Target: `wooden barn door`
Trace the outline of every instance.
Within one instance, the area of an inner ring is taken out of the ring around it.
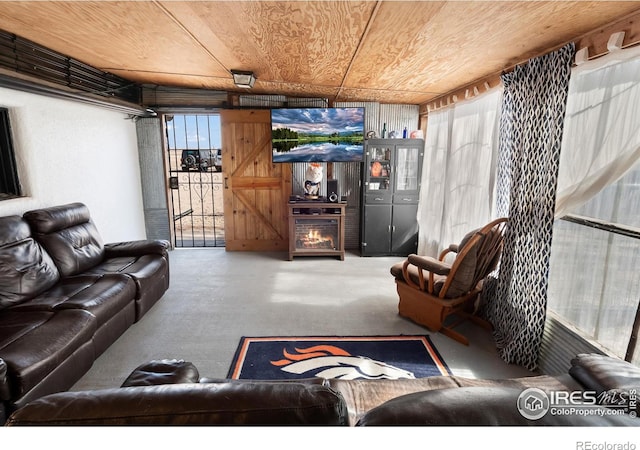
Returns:
[[[269,110],[222,110],[221,118],[223,166],[225,170],[224,191],[225,238],[227,251],[288,251],[288,200],[291,193],[291,168],[289,164],[271,164],[271,137],[270,114]]]

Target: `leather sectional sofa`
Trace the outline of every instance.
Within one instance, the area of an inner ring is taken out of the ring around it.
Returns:
[[[619,359],[595,354],[581,354],[572,360],[569,373],[556,376],[545,375],[501,380],[483,380],[452,376],[441,376],[410,380],[333,380],[317,378],[293,381],[259,381],[200,378],[198,371],[193,364],[179,360],[152,361],[139,366],[118,388],[57,393],[36,400],[15,412],[7,422],[7,426],[114,425],[322,425],[336,426],[431,425],[491,426],[498,425],[526,426],[530,425],[589,426],[640,426],[635,397],[640,387],[640,369]],[[531,399],[522,394],[530,388],[535,388],[549,396],[559,392],[567,395],[555,397],[585,403],[579,413],[554,413],[550,408],[542,417],[531,419],[522,414],[518,406]]]
[[[86,373],[96,358],[159,300],[169,286],[168,242],[161,240],[144,240],[104,244],[85,204],[73,203],[30,211],[20,216],[0,217],[0,424],[12,412],[35,399],[51,393],[67,390]]]

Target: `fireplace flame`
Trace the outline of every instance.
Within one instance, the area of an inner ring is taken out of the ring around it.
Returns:
[[[337,237],[333,233],[337,231],[334,226],[335,224],[330,225],[334,228],[328,229],[322,226],[318,227],[304,227],[307,229],[296,231],[296,248],[303,249],[336,249],[336,244],[335,242]]]

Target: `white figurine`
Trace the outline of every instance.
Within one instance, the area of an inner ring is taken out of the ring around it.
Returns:
[[[310,163],[306,170],[305,177],[304,189],[305,193],[305,197],[314,199],[319,197],[320,190],[320,186],[323,176],[323,168],[321,164],[317,163]]]

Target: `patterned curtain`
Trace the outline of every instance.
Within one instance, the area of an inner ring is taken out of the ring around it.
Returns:
[[[494,336],[500,356],[507,362],[521,365],[531,370],[536,368],[545,323],[549,264],[559,159],[571,66],[575,49],[574,44],[569,44],[557,51],[534,59],[502,77],[504,89],[500,128],[497,185],[497,216],[508,216],[510,220],[505,237],[503,254],[498,278],[489,280],[485,294],[486,314],[494,326]]]

